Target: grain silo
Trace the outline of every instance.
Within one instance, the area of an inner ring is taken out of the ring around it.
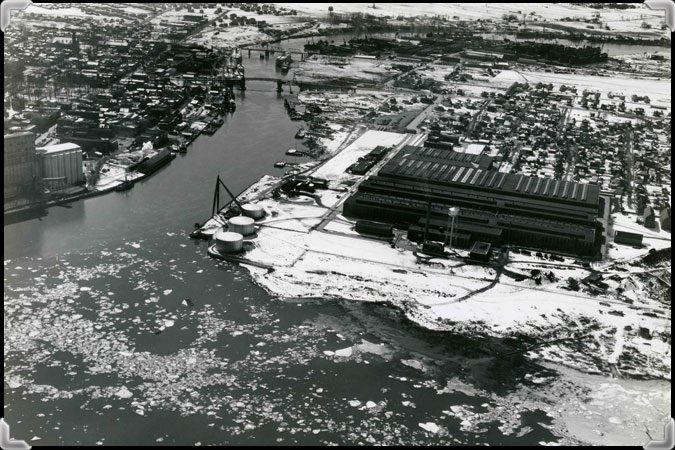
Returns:
[[[215,234],[214,238],[216,245],[216,247],[219,253],[235,253],[241,251],[243,244],[243,237],[240,233],[224,231],[222,230]]]
[[[250,235],[255,233],[254,221],[252,218],[245,216],[237,216],[229,219],[228,223],[229,227],[228,226],[229,231],[233,232],[238,233],[244,236]]]

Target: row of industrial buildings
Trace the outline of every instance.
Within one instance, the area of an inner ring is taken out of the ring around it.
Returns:
[[[602,224],[597,220],[605,205],[597,185],[495,171],[491,156],[466,154],[443,148],[406,146],[380,169],[379,173],[362,182],[357,191],[344,203],[344,214],[349,217],[389,223],[407,229],[410,240],[419,242],[429,240],[448,242],[449,207],[459,207],[460,213],[454,228],[452,245],[468,248],[477,241],[498,245],[515,245],[596,258],[604,241]]]

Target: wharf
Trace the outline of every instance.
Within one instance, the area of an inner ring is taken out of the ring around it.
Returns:
[[[55,199],[38,201],[12,208],[4,209],[4,218],[10,218],[36,211],[44,210],[50,207],[70,203],[75,201],[94,197],[108,193],[116,190],[120,183],[115,183],[114,185],[106,187],[102,189],[88,190],[84,188],[74,194]],[[133,178],[134,183],[148,177],[175,158],[176,154],[171,154],[160,166],[154,167],[152,171]]]
[[[250,260],[239,256],[233,255],[226,255],[219,253],[216,248],[215,244],[209,246],[207,251],[208,255],[216,259],[222,260],[235,263],[251,265],[257,267],[265,269],[269,272],[273,272],[275,267],[263,263]]]

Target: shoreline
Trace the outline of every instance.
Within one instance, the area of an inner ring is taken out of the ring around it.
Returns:
[[[22,207],[9,209],[4,211],[4,216],[10,218],[17,215],[26,214],[35,211],[45,211],[49,208],[77,201],[95,197],[109,193],[116,190],[121,183],[113,186],[98,190],[92,191],[87,191],[62,199],[39,202]],[[173,152],[170,157],[163,163],[152,171],[135,178],[132,180],[133,184],[144,179],[149,177],[157,172],[174,159],[176,155]]]
[[[474,266],[467,272],[458,262],[437,260],[441,268],[422,263],[406,252],[400,253],[381,242],[355,235],[315,228],[330,215],[312,202],[298,201],[279,202],[270,198],[270,191],[283,180],[263,177],[240,194],[241,201],[256,202],[268,212],[267,218],[256,222],[258,231],[254,240],[256,248],[241,256],[247,260],[275,268],[272,272],[240,262],[248,271],[253,282],[271,295],[280,299],[316,297],[369,302],[383,302],[400,311],[411,321],[429,330],[505,339],[516,339],[523,343],[565,339],[547,346],[521,349],[529,357],[560,364],[589,373],[610,375],[621,353],[630,360],[646,351],[653,360],[660,354],[661,342],[655,349],[636,344],[634,332],[622,332],[604,355],[591,350],[594,345],[608,345],[598,339],[612,329],[620,330],[624,325],[633,324],[651,330],[655,340],[650,345],[663,338],[670,317],[659,314],[653,318],[642,315],[663,307],[655,301],[636,307],[606,296],[565,291],[556,283],[539,287],[525,277],[525,281],[501,280],[492,268]],[[626,368],[624,362],[619,367],[626,378],[639,379],[670,380],[670,366],[659,366]],[[591,321],[596,330],[584,341],[566,341],[579,320]],[[310,169],[310,175],[320,170],[329,171],[334,159],[349,151],[350,144]],[[209,218],[201,227],[206,239],[224,225]],[[534,262],[518,258],[516,271],[539,266]],[[267,227],[264,223],[271,217],[289,228]],[[624,341],[641,346],[639,350],[623,350]],[[506,317],[497,311],[504,308],[514,311]],[[581,275],[594,269],[574,268]],[[329,211],[341,208],[339,200]],[[555,306],[568,304],[562,311]],[[227,206],[218,212],[229,211]],[[618,310],[621,317],[612,314]]]

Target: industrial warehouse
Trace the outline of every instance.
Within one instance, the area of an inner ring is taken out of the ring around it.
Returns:
[[[345,202],[344,213],[347,217],[382,221],[408,228],[408,239],[417,242],[428,240],[447,241],[448,225],[448,207],[455,206],[460,209],[452,244],[461,247],[468,247],[477,241],[485,241],[495,245],[514,245],[593,257],[598,255],[602,241],[602,228],[597,219],[601,201],[597,185],[587,184],[504,173],[492,170],[492,158],[484,155],[474,155],[436,148],[407,146],[386,164],[379,172],[359,185],[358,191]]]

